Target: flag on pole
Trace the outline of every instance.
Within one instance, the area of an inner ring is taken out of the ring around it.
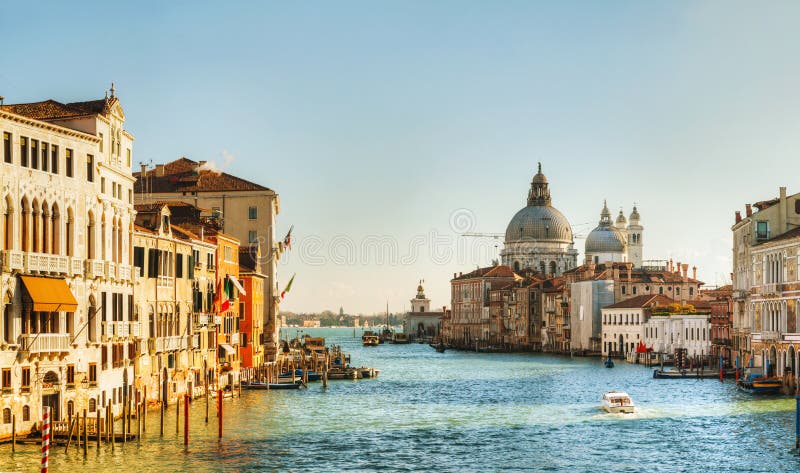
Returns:
[[[293,224],[290,228],[283,241],[284,246],[291,250],[291,235],[293,228]]]
[[[281,299],[284,299],[286,293],[289,292],[292,286],[296,273],[290,278],[290,279],[287,285],[283,291],[281,293]]]

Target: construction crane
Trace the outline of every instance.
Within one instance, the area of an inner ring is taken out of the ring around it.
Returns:
[[[592,224],[590,222],[582,222],[584,223],[571,224],[571,227],[574,239],[585,239],[588,233],[588,227],[585,226]],[[467,232],[460,235],[464,237],[485,238],[493,238],[497,240],[505,237],[505,233],[468,232]]]

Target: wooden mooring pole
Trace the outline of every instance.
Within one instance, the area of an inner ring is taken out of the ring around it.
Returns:
[[[223,433],[223,391],[219,388],[217,392],[218,416],[218,435],[221,440]]]
[[[13,454],[15,452],[16,436],[16,416],[12,414],[12,437],[11,450]]]
[[[180,414],[181,398],[180,396],[176,396],[176,435],[179,434],[180,420]]]
[[[83,411],[83,423],[84,439],[83,448],[84,456],[88,456],[88,439],[87,416],[87,411],[85,408]]]
[[[189,394],[186,394],[184,401],[184,445],[188,447],[189,439]]]

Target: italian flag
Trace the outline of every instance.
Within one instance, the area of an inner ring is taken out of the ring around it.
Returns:
[[[284,299],[286,293],[290,291],[296,274],[296,272],[290,279],[287,285],[283,291],[281,293],[281,299]]]

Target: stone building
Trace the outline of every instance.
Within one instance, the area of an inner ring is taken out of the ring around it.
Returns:
[[[508,225],[505,235],[505,243],[501,255],[503,265],[507,266],[518,272],[527,268],[549,275],[559,275],[577,265],[577,251],[574,247],[573,233],[569,222],[559,210],[552,206],[548,181],[542,172],[540,162],[537,174],[533,177],[527,200],[527,205],[515,214]]]
[[[271,347],[270,352],[276,352],[279,335],[279,327],[277,322],[278,306],[280,300],[277,277],[277,260],[280,253],[279,244],[275,237],[276,218],[280,210],[280,201],[277,193],[263,186],[217,170],[204,161],[196,162],[185,157],[165,164],[157,164],[154,169],[143,169],[133,175],[137,178],[135,187],[136,197],[144,202],[171,201],[179,200],[210,211],[210,216],[218,219],[221,223],[220,231],[237,239],[244,245],[258,247],[261,254],[261,268],[266,277],[263,292],[263,299],[265,303],[264,327],[265,345]]]
[[[0,324],[0,438],[10,436],[12,415],[16,418],[19,435],[28,432],[41,418],[43,405],[51,408],[54,421],[87,409],[90,417],[108,403],[117,414],[132,391],[135,344],[140,327],[132,308],[133,291],[130,250],[133,210],[131,164],[134,137],[124,129],[125,115],[113,87],[104,99],[62,104],[56,100],[0,106],[2,205],[3,210],[0,284],[3,296],[3,320]]]
[[[408,335],[409,340],[430,340],[439,335],[441,327],[442,316],[446,308],[441,311],[430,311],[430,300],[425,295],[422,281],[419,282],[416,296],[410,300],[411,310],[405,314],[403,323],[404,329],[404,333]]]
[[[261,271],[259,252],[257,247],[255,254],[252,247],[239,247],[239,274],[244,290],[240,295],[240,314],[241,318],[240,329],[240,353],[243,366],[249,368],[262,366],[267,356],[275,357],[277,352],[273,349],[267,354],[263,345],[264,335],[264,322],[265,306],[263,296],[263,286],[266,281],[266,276]]]
[[[640,342],[644,342],[644,326],[649,320],[652,308],[658,306],[666,306],[673,303],[672,299],[662,295],[641,295],[617,303],[606,306],[601,309],[602,317],[602,356],[612,356],[626,358],[635,351]]]
[[[733,240],[733,305],[732,356],[739,359],[740,366],[754,366],[771,374],[784,376],[787,385],[797,390],[798,368],[798,352],[800,348],[800,331],[797,325],[800,300],[800,194],[788,195],[785,187],[781,187],[777,198],[746,205],[746,214],[743,219],[738,211],[732,228]]]
[[[447,335],[447,342],[456,347],[463,348],[474,348],[478,346],[488,346],[491,340],[496,340],[498,336],[497,328],[490,330],[490,291],[506,286],[522,278],[507,266],[502,265],[482,268],[466,274],[455,274],[451,282],[451,314],[447,318],[448,322],[444,330]]]
[[[706,290],[701,291],[701,297],[708,301],[710,313],[711,349],[711,353],[717,360],[721,355],[723,358],[723,363],[728,366],[734,366],[735,362],[732,356],[731,344],[732,336],[732,313],[733,309],[732,286],[727,285],[719,288]]]

